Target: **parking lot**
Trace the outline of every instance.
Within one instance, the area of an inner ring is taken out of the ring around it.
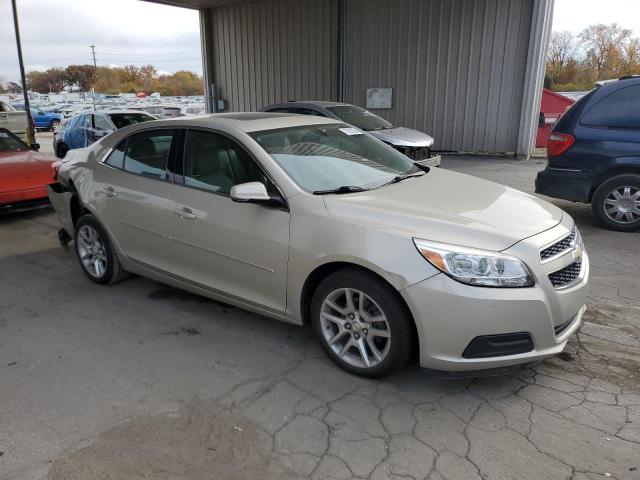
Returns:
[[[593,265],[586,322],[563,354],[510,375],[495,377],[451,379],[411,366],[394,376],[378,382],[348,375],[328,360],[308,330],[287,325],[139,277],[105,288],[86,280],[71,250],[62,249],[57,240],[58,221],[50,209],[0,218],[0,480],[142,479],[364,478],[461,479],[639,479],[640,471],[640,235],[605,231],[594,224],[589,207],[553,200],[576,219]],[[543,159],[521,161],[503,158],[451,156],[443,160],[443,167],[490,179],[532,193],[535,173],[543,168]],[[38,135],[44,151],[51,147],[50,133]]]

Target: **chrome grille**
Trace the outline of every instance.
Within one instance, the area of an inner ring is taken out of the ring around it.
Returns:
[[[397,147],[398,150],[405,155],[415,161],[419,161],[427,159],[431,157],[430,148],[426,147]]]
[[[552,284],[556,288],[560,288],[568,285],[575,281],[579,277],[581,270],[582,264],[582,260],[580,259],[561,269],[549,274],[548,276]]]
[[[569,235],[563,238],[559,241],[545,248],[540,251],[540,258],[542,262],[550,259],[562,253],[571,249],[575,244],[577,232],[575,227],[573,227]]]

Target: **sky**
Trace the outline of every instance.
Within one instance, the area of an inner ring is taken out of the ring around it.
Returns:
[[[137,0],[17,0],[25,66],[27,70],[44,70],[50,67],[65,67],[70,64],[92,63],[89,45],[95,44],[98,65],[139,65],[152,64],[162,73],[185,69],[201,73],[202,69],[199,38],[199,23],[197,11],[155,4]],[[636,35],[640,37],[640,0],[555,0],[554,31],[569,30],[575,34],[592,23],[619,23],[622,27],[634,30]],[[0,78],[17,82],[19,74],[10,0],[0,0]]]
[[[640,0],[555,0],[553,31],[569,31],[576,34],[591,24],[600,23],[608,24],[617,23],[624,28],[634,30],[634,36],[640,36]]]
[[[94,43],[98,66],[116,65],[120,66],[153,64],[159,71],[172,73],[183,68],[201,74],[202,70],[198,11],[134,0],[17,0],[23,55],[26,70],[44,70],[50,67],[65,67],[70,64],[92,64],[90,45]],[[19,71],[11,5],[10,0],[0,0],[0,76],[9,81],[19,81]]]

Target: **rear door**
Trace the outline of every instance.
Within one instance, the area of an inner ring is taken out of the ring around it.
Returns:
[[[178,171],[171,195],[171,233],[175,248],[174,254],[176,274],[195,284],[231,298],[283,315],[286,305],[286,285],[289,242],[289,229],[290,215],[287,209],[248,203],[238,203],[231,200],[229,193],[233,185],[255,181],[263,182],[271,192],[277,193],[276,187],[259,165],[242,146],[228,136],[210,130],[188,130],[185,141],[183,169]]]
[[[94,177],[96,210],[124,254],[136,263],[157,271],[168,271],[173,255],[169,238],[170,203],[169,199],[170,189],[168,162],[175,155],[176,129],[153,129],[132,134],[115,148],[104,162],[96,167]]]

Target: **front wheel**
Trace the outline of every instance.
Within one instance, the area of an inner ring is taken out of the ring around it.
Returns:
[[[621,231],[633,231],[640,228],[640,175],[636,174],[622,174],[611,178],[602,183],[594,193],[592,201],[592,209],[595,215],[602,224],[611,229]]]
[[[55,129],[59,126],[60,122],[59,120],[52,120],[50,123],[49,127],[50,131],[55,131]]]
[[[411,353],[413,342],[410,314],[396,291],[376,276],[357,270],[341,270],[330,275],[320,283],[314,295],[311,307],[312,323],[321,345],[330,358],[343,369],[362,376],[377,378],[391,374],[406,364]]]
[[[105,230],[96,218],[90,214],[85,214],[78,221],[75,228],[75,248],[77,257],[84,272],[91,281],[100,284],[108,284],[115,283],[123,279],[127,276],[127,272],[123,269]]]

